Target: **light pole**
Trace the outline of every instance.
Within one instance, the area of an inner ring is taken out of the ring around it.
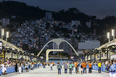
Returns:
[[[108,43],[109,41],[110,43],[110,32],[107,32]]]
[[[100,62],[101,60],[101,56],[102,50],[99,51],[100,55]]]
[[[4,33],[4,29],[1,29],[1,39],[3,39]]]
[[[113,41],[115,38],[115,30],[113,28],[112,31]]]
[[[6,35],[6,41],[7,43],[7,38],[9,38],[9,32],[7,30]]]
[[[109,58],[109,49],[108,48],[106,49],[107,55],[107,61]]]

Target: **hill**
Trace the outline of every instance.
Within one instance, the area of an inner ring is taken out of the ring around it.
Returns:
[[[15,1],[2,1],[4,2],[0,2],[0,18],[7,17],[15,16],[20,20],[24,20],[35,19],[39,19],[45,17],[45,12],[47,12],[47,10],[40,9],[39,7],[30,6],[24,3]],[[58,12],[53,12],[53,17],[55,20],[59,20],[67,22],[70,22],[72,20],[89,20],[93,17],[91,16],[89,16],[83,13],[82,12],[75,8],[71,8],[65,11],[63,10],[61,10]]]

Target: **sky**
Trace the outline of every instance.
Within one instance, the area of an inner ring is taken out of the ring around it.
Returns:
[[[16,1],[24,2],[29,5],[38,6],[42,9],[53,11],[58,11],[62,9],[75,8],[76,8],[85,13],[89,15],[94,15],[98,17],[96,18],[103,18],[107,16],[116,16],[116,0],[13,0]]]

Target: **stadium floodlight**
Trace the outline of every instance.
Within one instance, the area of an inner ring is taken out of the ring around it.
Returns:
[[[9,32],[7,30],[6,35],[6,42],[8,37],[9,39]]]
[[[110,32],[107,32],[107,37],[110,43]]]
[[[4,29],[1,29],[1,37],[3,40],[4,33]]]
[[[113,28],[112,31],[113,41],[115,38],[115,30]]]

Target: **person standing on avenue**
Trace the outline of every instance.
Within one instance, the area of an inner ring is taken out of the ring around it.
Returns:
[[[67,61],[64,65],[64,73],[67,74],[68,66]]]
[[[28,63],[26,63],[25,66],[26,72],[30,71],[28,69]]]
[[[20,74],[21,74],[22,71],[21,64],[20,64],[18,69]]]
[[[78,73],[78,62],[75,62],[75,72]]]
[[[4,75],[4,63],[2,61],[1,65],[2,71],[2,75]]]
[[[4,65],[4,75],[7,75],[7,67],[8,66]]]
[[[43,63],[43,68],[45,68],[45,64],[46,65],[44,61]]]
[[[51,63],[50,66],[51,70],[53,70],[53,63]]]
[[[116,61],[113,62],[113,64],[112,62],[109,70],[110,70],[110,77],[116,77]]]
[[[81,64],[81,74],[83,74],[83,66]]]
[[[73,66],[70,61],[69,68],[69,74],[72,74],[72,70]]]
[[[83,73],[87,73],[86,68],[87,67],[87,63],[85,61],[83,64]]]
[[[98,73],[101,73],[101,66],[102,66],[101,62],[98,62]]]
[[[18,65],[16,61],[15,68],[15,72],[18,72]]]
[[[90,61],[88,65],[89,65],[89,73],[92,73],[92,63]]]
[[[84,73],[84,62],[82,62],[81,65],[81,71],[82,73],[80,74]]]
[[[58,72],[58,74],[62,74],[61,73],[62,66],[59,61],[57,66]]]
[[[116,60],[114,61],[115,69],[115,73],[114,77],[116,77]]]

